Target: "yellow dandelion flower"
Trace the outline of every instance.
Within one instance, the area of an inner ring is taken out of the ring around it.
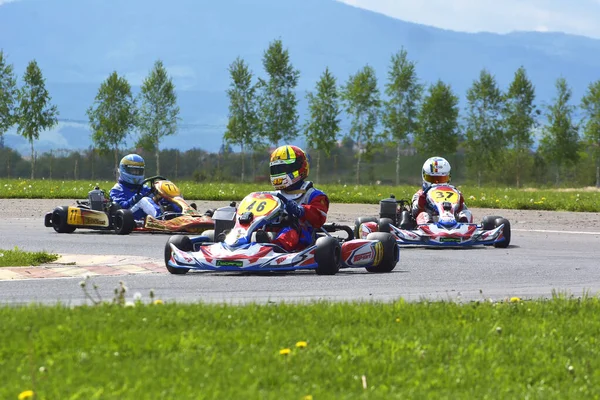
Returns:
[[[511,303],[517,303],[521,301],[522,300],[518,297],[511,297],[510,300]]]
[[[159,299],[155,299],[157,300],[154,300],[153,304],[157,305],[164,304],[163,300]]]
[[[27,390],[22,392],[18,395],[18,400],[22,400],[31,399],[34,397],[34,392],[31,390]]]
[[[496,199],[497,204],[499,202],[501,201],[498,199]]]
[[[296,343],[296,347],[299,348],[303,348],[307,347],[307,342],[305,341],[299,341]]]
[[[290,354],[291,352],[292,351],[288,348],[283,348],[285,349],[281,349],[279,352],[280,355],[284,355],[286,356]]]
[[[400,318],[396,318],[395,322],[396,321],[398,323],[401,321]]]
[[[303,400],[313,400],[313,396],[309,394],[309,395],[304,396],[302,399]]]

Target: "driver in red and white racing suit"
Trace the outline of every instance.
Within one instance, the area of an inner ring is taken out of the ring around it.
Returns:
[[[450,163],[445,159],[441,157],[431,157],[425,161],[422,171],[423,186],[413,195],[412,202],[412,215],[416,220],[417,224],[425,224],[433,222],[433,213],[436,211],[427,203],[427,193],[433,184],[449,184],[451,177],[450,173],[451,169]],[[460,194],[456,217],[458,222],[467,223],[473,223],[473,218],[472,214],[468,209],[464,202],[464,196],[459,192]]]
[[[296,146],[284,145],[273,151],[270,158],[270,177],[273,187],[277,190],[278,196],[282,201],[289,216],[294,219],[295,224],[279,228],[273,227],[268,230],[273,231],[277,234],[272,242],[278,245],[287,251],[295,251],[303,249],[312,244],[314,231],[322,226],[326,221],[329,204],[329,199],[325,193],[313,187],[313,182],[305,181],[309,173],[309,163],[307,155],[303,150]],[[257,241],[266,241],[264,237],[260,239],[257,235]],[[260,231],[263,235],[266,236],[264,231]]]
[[[155,203],[153,199],[148,196],[152,194],[150,187],[140,185],[144,180],[144,174],[145,164],[144,160],[140,155],[134,154],[129,154],[121,159],[119,166],[119,176],[118,181],[109,192],[110,199],[124,209],[131,209],[135,220],[143,219],[147,214],[156,217],[161,215],[162,211],[159,205]]]

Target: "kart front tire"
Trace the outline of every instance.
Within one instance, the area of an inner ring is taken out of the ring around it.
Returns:
[[[378,222],[378,219],[375,217],[359,217],[355,219],[354,233],[354,237],[359,239],[360,227],[363,223],[370,222]]]
[[[318,238],[316,242],[315,259],[317,264],[316,271],[317,275],[334,275],[339,271],[341,263],[341,246],[339,242],[336,238],[329,236]]]
[[[379,240],[383,246],[383,256],[381,262],[376,266],[366,267],[366,271],[374,273],[382,273],[391,272],[395,267],[399,258],[399,247],[394,237],[391,233],[383,232],[372,232],[367,237],[368,240]]]
[[[506,248],[509,246],[511,238],[511,229],[510,222],[506,219],[501,217],[497,217],[494,222],[494,227],[496,228],[504,224],[503,230],[503,234],[504,240],[494,243],[494,247],[499,248]]]
[[[193,250],[193,245],[189,236],[183,235],[174,235],[169,238],[165,246],[164,255],[165,265],[169,273],[178,275],[181,274],[186,274],[189,270],[189,268],[170,267],[167,262],[171,259],[171,249],[170,244],[172,244],[179,249],[183,251],[189,252]]]
[[[115,212],[114,219],[114,229],[117,234],[122,235],[127,235],[131,233],[134,229],[136,225],[132,212],[128,209],[120,209]]]
[[[482,221],[482,229],[486,230],[490,230],[495,229],[496,225],[495,221],[499,218],[502,218],[499,216],[485,216]]]
[[[52,226],[54,230],[58,233],[72,233],[76,228],[68,224],[68,206],[62,206],[55,209],[52,214]]]

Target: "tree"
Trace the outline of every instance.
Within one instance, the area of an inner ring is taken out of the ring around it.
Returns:
[[[423,87],[418,81],[414,62],[407,59],[407,51],[403,49],[400,52],[392,56],[390,68],[388,72],[388,81],[385,92],[389,99],[385,103],[385,111],[383,117],[383,124],[386,130],[385,134],[395,141],[397,150],[396,161],[396,184],[400,185],[400,159],[402,147],[407,144],[408,139],[408,135],[415,132],[417,128],[418,104],[422,95]]]
[[[0,49],[0,149],[4,147],[4,134],[15,122],[16,117],[14,112],[18,93],[16,85],[16,79],[13,71],[13,67],[11,64],[7,64],[3,51]]]
[[[92,140],[95,146],[102,151],[114,151],[115,174],[118,169],[119,159],[119,146],[124,144],[126,138],[130,131],[136,124],[136,116],[135,101],[132,95],[130,85],[125,77],[119,77],[116,70],[101,84],[92,106],[88,108],[87,113],[92,131]]]
[[[557,79],[555,86],[557,90],[557,95],[554,99],[554,103],[547,107],[546,115],[548,123],[543,130],[543,135],[540,146],[540,150],[545,158],[556,165],[556,184],[560,183],[560,173],[563,166],[575,164],[579,158],[579,127],[573,121],[572,115],[574,110],[574,106],[569,104],[572,95],[572,91],[563,77]]]
[[[380,103],[380,96],[374,69],[367,65],[355,74],[350,76],[347,82],[343,87],[341,96],[345,104],[346,111],[352,118],[351,126],[349,135],[356,143],[358,150],[356,166],[356,183],[360,185],[360,167],[363,150],[368,157],[377,139],[375,132],[378,122]]]
[[[596,173],[596,187],[600,187],[600,80],[599,80],[589,84],[587,91],[581,102],[581,108],[584,114],[584,136],[589,145],[595,163]]]
[[[260,139],[257,136],[257,117],[255,93],[256,89],[252,82],[253,74],[246,63],[239,57],[229,66],[229,71],[231,78],[230,88],[227,92],[230,100],[229,109],[229,120],[227,125],[227,129],[224,135],[224,140],[228,143],[239,145],[241,150],[241,160],[242,166],[241,177],[242,183],[245,179],[245,149],[254,147],[254,143]]]
[[[502,123],[503,97],[494,77],[485,69],[480,72],[479,79],[474,82],[467,92],[467,98],[468,104],[466,122],[466,133],[467,165],[472,169],[476,169],[478,187],[481,183],[482,169],[489,171],[493,169],[502,155],[506,145]]]
[[[296,137],[298,133],[298,114],[296,109],[297,103],[295,91],[299,77],[299,71],[293,68],[290,62],[288,50],[283,48],[281,40],[272,41],[263,56],[263,65],[268,76],[268,81],[259,78],[258,86],[260,90],[259,101],[259,116],[261,136],[265,138],[276,147],[282,139],[287,141]]]
[[[506,138],[514,153],[516,165],[516,185],[520,188],[521,178],[521,171],[523,168],[523,159],[528,156],[528,152],[533,144],[532,131],[537,125],[537,116],[539,113],[534,103],[535,97],[535,89],[532,83],[528,78],[524,68],[520,67],[515,73],[514,78],[505,96],[504,103],[503,114]]]
[[[439,80],[429,87],[428,91],[423,100],[418,116],[418,125],[415,134],[414,145],[419,152],[423,154],[445,156],[456,153],[459,137],[458,113],[459,115],[458,102],[458,98],[453,92],[450,86]]]
[[[320,157],[322,150],[328,157],[336,143],[337,136],[340,131],[340,121],[339,117],[340,113],[339,96],[336,80],[327,67],[316,85],[316,93],[309,92],[307,96],[310,115],[309,119],[305,125],[305,134],[307,142],[313,148],[317,151],[316,173],[317,181],[319,181],[320,173]]]
[[[147,78],[143,82],[139,98],[139,105],[137,124],[141,134],[138,144],[141,147],[149,151],[154,150],[156,161],[156,175],[160,174],[160,162],[159,158],[160,148],[160,142],[164,137],[176,134],[178,117],[180,109],[177,105],[177,97],[172,79],[168,74],[161,60],[156,60],[154,67]]]
[[[45,86],[45,80],[39,67],[36,61],[32,60],[28,65],[25,73],[23,77],[24,84],[18,91],[18,106],[16,111],[18,127],[18,134],[22,135],[30,142],[31,148],[31,179],[34,179],[35,165],[35,155],[33,141],[39,139],[40,132],[53,127],[58,123],[57,118],[59,113],[55,105],[50,104],[51,98]]]

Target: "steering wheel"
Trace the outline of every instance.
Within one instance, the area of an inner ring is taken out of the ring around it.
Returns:
[[[154,192],[154,183],[159,180],[164,180],[168,179],[160,175],[156,175],[145,179],[141,182],[136,192],[136,194],[140,194],[142,188],[146,183],[150,182],[151,183],[150,187],[153,194]]]

